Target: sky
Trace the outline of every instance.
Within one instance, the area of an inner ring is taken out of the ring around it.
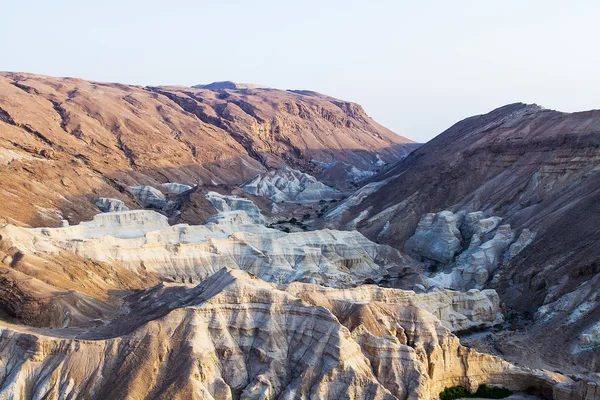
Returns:
[[[119,0],[90,1],[72,0],[0,0],[0,38],[0,70],[75,77],[91,80],[143,85],[190,85],[227,80],[286,89],[312,90],[361,104],[370,116],[394,132],[424,143],[459,120],[514,102],[536,103],[548,108],[569,112],[600,108],[600,1],[511,0],[495,1],[374,0],[368,1],[235,0],[191,1]]]

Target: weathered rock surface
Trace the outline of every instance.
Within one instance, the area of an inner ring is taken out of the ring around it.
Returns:
[[[338,190],[330,187],[320,182],[314,177],[305,173],[284,166],[280,169],[268,171],[267,173],[259,175],[250,182],[241,187],[243,190],[251,194],[266,197],[275,202],[289,202],[304,203],[317,202],[323,200],[330,200],[343,197],[343,194]]]
[[[514,233],[509,225],[499,225],[502,219],[496,216],[486,217],[482,211],[469,213],[465,215],[455,214],[448,210],[437,213],[431,213],[424,215],[417,227],[415,234],[408,239],[405,247],[410,255],[430,266],[431,270],[436,273],[428,283],[461,290],[466,290],[474,288],[482,289],[492,280],[502,263],[508,262],[531,242],[533,234],[528,230],[524,229],[518,239],[514,241]]]
[[[517,237],[526,229],[536,233],[535,238],[520,252],[518,242],[488,283],[497,289],[509,309],[530,321],[537,309],[577,290],[580,285],[593,280],[600,274],[600,230],[600,111],[565,113],[544,109],[535,105],[512,104],[483,115],[468,118],[456,124],[374,179],[372,184],[385,183],[354,206],[342,211],[336,218],[328,221],[329,226],[356,228],[371,239],[402,249],[413,234],[422,216],[428,213],[449,210],[457,214],[482,210],[486,215],[502,217],[502,224],[509,224]],[[525,357],[526,362],[542,360],[553,368],[564,369],[594,366],[593,371],[598,371],[599,350],[584,352],[574,357],[567,346],[555,346],[554,342],[571,343],[589,328],[589,324],[570,324],[563,327],[558,321],[568,320],[570,311],[565,311],[550,325],[529,326],[523,336],[523,346],[514,347],[514,355],[533,354]],[[537,347],[535,354],[526,349],[534,341]],[[595,307],[591,314],[600,319],[600,309]],[[558,332],[559,340],[547,332]],[[506,344],[504,353],[507,357],[510,343]],[[491,238],[481,238],[483,244]]]
[[[251,200],[234,196],[222,195],[216,192],[211,192],[206,193],[206,198],[210,201],[218,212],[243,211],[255,223],[260,224],[264,224],[265,220],[261,213],[260,209]]]
[[[167,207],[167,200],[165,196],[161,191],[154,187],[147,185],[141,186],[133,186],[129,188],[129,189],[144,208],[152,208],[161,210]]]
[[[286,290],[252,277],[241,271],[223,270],[196,287],[163,284],[126,298],[128,314],[103,327],[84,331],[63,330],[53,331],[0,324],[0,396],[11,398],[56,398],[60,396],[110,398],[231,399],[236,398],[257,399],[296,398],[427,399],[436,396],[444,387],[462,384],[474,387],[481,383],[500,384],[518,390],[530,387],[551,391],[560,380],[569,382],[568,378],[514,366],[492,356],[481,354],[461,346],[458,339],[442,326],[435,316],[417,306],[395,304],[336,301],[332,309],[310,304]],[[303,295],[302,285],[295,285],[293,292]]]
[[[517,240],[511,244],[507,252],[505,253],[504,262],[507,263],[511,260],[517,255],[527,246],[532,242],[536,235],[536,232],[532,232],[528,229],[523,229]]]
[[[27,230],[9,225],[0,227],[0,320],[35,326],[56,328],[67,327],[85,327],[101,325],[115,317],[120,311],[123,297],[132,292],[159,283],[158,276],[141,270],[131,271],[117,264],[105,263],[83,258],[54,246],[46,240],[40,240],[39,236]]]
[[[461,248],[460,232],[457,227],[456,221],[453,213],[449,211],[444,211],[436,214],[432,213],[427,214],[421,219],[414,235],[406,242],[406,248],[409,253],[443,264],[447,264],[453,261],[456,254]]]
[[[80,256],[107,262],[116,262],[133,271],[140,269],[156,273],[167,279],[189,282],[197,282],[206,278],[224,267],[237,268],[251,272],[267,281],[283,283],[295,281],[302,281],[326,284],[332,286],[346,286],[387,275],[395,276],[418,275],[419,265],[396,250],[370,241],[356,231],[338,231],[330,230],[287,233],[258,224],[243,211],[223,211],[205,225],[192,226],[185,224],[169,225],[166,217],[151,210],[133,210],[135,211],[98,214],[92,221],[64,228],[44,228],[28,229],[28,233],[35,234],[39,241],[71,251]],[[226,204],[249,206],[247,200],[214,194],[208,197]]]
[[[151,186],[157,188],[162,184],[174,182],[187,185],[241,184],[269,169],[286,165],[317,176],[321,169],[311,161],[344,162],[364,170],[377,168],[372,161],[378,156],[386,162],[394,162],[411,151],[404,145],[410,141],[397,135],[373,121],[360,106],[312,92],[295,92],[264,88],[213,87],[199,88],[165,87],[144,87],[111,83],[92,82],[71,78],[55,78],[22,73],[0,73],[0,181],[4,182],[0,195],[0,217],[10,218],[32,226],[58,226],[59,220],[68,219],[72,224],[91,218],[98,210],[93,203],[99,196],[123,200],[130,209],[140,206],[127,190],[128,186]]]
[[[418,294],[413,291],[378,287],[374,285],[362,285],[356,288],[340,289],[329,288],[313,284],[293,283],[287,286],[286,291],[312,304],[325,307],[335,312],[338,304],[354,304],[369,307],[373,303],[392,304],[404,307],[413,306],[418,307],[429,312],[438,318],[444,326],[454,332],[477,328],[491,327],[502,323],[504,319],[501,309],[498,294],[493,290],[459,292],[445,289],[437,288]],[[349,311],[346,316],[350,318],[354,318]]]
[[[184,184],[170,182],[160,185],[163,187],[168,191],[168,193],[176,194],[180,194],[187,191],[192,189],[192,186]]]
[[[111,212],[124,211],[128,211],[129,209],[124,202],[118,199],[100,197],[100,198],[95,201],[96,206],[103,212]]]

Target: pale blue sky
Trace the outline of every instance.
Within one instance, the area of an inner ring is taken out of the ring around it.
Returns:
[[[360,103],[372,117],[399,134],[421,141],[430,139],[458,120],[516,101],[533,102],[564,112],[600,108],[600,1],[507,0],[501,1],[432,0],[410,1],[283,1],[251,0],[195,1],[116,0],[94,1],[0,0],[0,71],[19,71],[143,85],[190,85],[222,80],[261,84],[283,89],[309,89]]]

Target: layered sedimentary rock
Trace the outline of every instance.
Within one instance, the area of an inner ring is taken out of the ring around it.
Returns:
[[[414,235],[406,242],[406,248],[408,252],[442,264],[447,264],[453,261],[456,254],[461,248],[460,232],[457,227],[456,221],[453,213],[449,211],[445,211],[438,213],[430,213],[426,215],[421,219]]]
[[[330,230],[287,233],[258,224],[243,211],[227,210],[218,214],[206,225],[191,226],[186,224],[169,225],[166,217],[151,210],[136,210],[132,211],[99,214],[92,220],[78,225],[60,228],[39,228],[26,231],[35,234],[41,243],[45,242],[71,251],[80,256],[108,262],[116,262],[134,271],[140,269],[154,272],[168,279],[199,282],[224,267],[237,268],[248,271],[268,281],[277,282],[307,281],[335,286],[345,286],[385,276],[401,276],[418,273],[419,266],[396,250],[370,241],[356,231],[340,231]],[[208,198],[227,204],[228,197],[209,193]],[[248,206],[247,202],[229,196],[231,204]]]
[[[307,203],[337,199],[343,196],[339,190],[330,187],[318,181],[315,177],[287,167],[283,167],[277,170],[271,170],[264,174],[259,175],[250,182],[241,187],[243,190],[251,194],[266,197],[275,202],[286,202]]]
[[[302,286],[296,284],[292,294],[284,287],[279,288],[239,271],[223,270],[196,287],[163,284],[127,298],[127,314],[105,326],[81,332],[66,329],[59,332],[2,324],[0,338],[0,395],[5,397],[28,398],[88,397],[105,398],[147,397],[181,399],[284,399],[301,398],[427,399],[436,396],[444,387],[462,384],[472,388],[482,383],[501,384],[517,391],[530,387],[551,392],[556,382],[570,380],[552,374],[513,366],[497,358],[462,347],[456,337],[443,327],[435,316],[415,305],[339,301],[332,310],[301,300]],[[343,314],[350,309],[355,309],[350,318]],[[573,392],[563,388],[566,395]]]
[[[222,195],[216,192],[207,192],[206,198],[208,199],[218,212],[243,211],[255,223],[260,224],[264,224],[265,220],[261,213],[260,209],[249,199],[233,196]]]
[[[0,320],[35,326],[56,328],[67,327],[85,327],[102,325],[119,314],[123,296],[160,282],[157,275],[142,270],[131,271],[117,264],[100,262],[83,258],[57,247],[30,231],[9,225],[0,227]]]
[[[286,291],[314,305],[326,307],[336,313],[343,313],[345,318],[360,320],[359,313],[354,316],[354,310],[350,309],[343,310],[344,306],[351,304],[366,308],[387,305],[394,305],[398,307],[418,307],[436,316],[444,326],[454,332],[477,328],[491,327],[504,321],[499,299],[497,293],[493,290],[461,292],[438,288],[433,288],[425,292],[417,294],[413,291],[385,288],[374,285],[362,285],[356,288],[342,289],[327,288],[319,285],[292,283],[287,287]],[[373,321],[377,318],[371,317]]]

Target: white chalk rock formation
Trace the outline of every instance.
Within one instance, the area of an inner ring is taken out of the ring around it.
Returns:
[[[414,235],[407,240],[405,247],[409,254],[414,256],[423,260],[430,260],[438,263],[445,264],[452,262],[456,254],[461,248],[461,238],[454,214],[449,211],[443,211],[436,214],[432,213],[427,214],[422,218],[417,227]]]
[[[101,197],[96,200],[95,205],[103,212],[107,212],[126,211],[130,209],[124,204],[124,202],[118,199]]]
[[[462,223],[460,226],[460,230],[463,240],[468,241],[475,235],[481,236],[495,229],[501,221],[500,217],[493,216],[488,218],[484,218],[484,213],[481,211],[477,211],[466,214]]]
[[[462,384],[474,389],[480,384],[500,384],[514,390],[522,390],[529,387],[551,391],[558,381],[554,375],[511,365],[494,356],[482,354],[461,346],[459,340],[432,314],[416,305],[320,299],[318,293],[296,285],[292,291],[276,287],[240,271],[222,270],[196,287],[162,284],[129,297],[123,316],[106,326],[85,330],[34,330],[0,323],[0,398],[104,398],[235,399],[411,399],[415,400],[435,398],[446,387]],[[568,395],[570,388],[565,386],[561,389]]]
[[[503,255],[513,240],[514,236],[509,225],[502,225],[497,229],[493,238],[481,244],[480,234],[476,233],[472,236],[469,248],[461,253],[453,266],[453,272],[460,275],[461,284],[461,288],[466,287],[468,288],[473,287],[482,288],[489,280],[502,261]]]
[[[189,190],[192,189],[192,186],[184,184],[176,183],[166,183],[161,185],[168,193],[176,194],[180,194]]]
[[[301,281],[337,286],[346,286],[387,275],[398,276],[401,271],[416,269],[414,262],[393,248],[372,242],[356,231],[340,231],[328,230],[301,232],[289,234],[257,224],[243,211],[230,211],[222,212],[205,225],[193,226],[185,224],[169,226],[166,217],[150,210],[98,214],[92,221],[65,228],[43,228],[29,230],[51,244],[71,251],[80,256],[108,262],[116,262],[134,271],[141,269],[157,273],[165,278],[188,282],[197,282],[205,279],[224,267],[236,268],[248,271],[268,281],[282,283]]]
[[[459,213],[455,214],[450,211],[443,211],[436,214],[430,213],[423,216],[418,225],[414,235],[406,242],[405,246],[409,254],[426,263],[434,266],[435,273],[427,283],[460,290],[481,289],[494,278],[500,265],[509,261],[515,256],[534,239],[535,234],[524,228],[516,241],[510,225],[500,225],[501,220],[498,216],[485,217],[484,213],[480,211],[465,214]]]
[[[142,237],[149,232],[162,229],[169,228],[167,217],[151,210],[131,210],[129,211],[103,213],[95,215],[92,221],[84,221],[77,225],[58,228],[32,228],[30,231],[56,241],[68,241],[87,240],[108,237],[119,238],[121,239]]]
[[[159,190],[151,186],[144,185],[146,186],[132,186],[129,188],[132,193],[141,204],[145,208],[164,209],[167,205],[167,201],[165,195]]]
[[[535,232],[532,232],[528,229],[523,229],[517,240],[513,243],[512,243],[507,251],[504,256],[504,262],[508,262],[524,249],[528,245],[534,240],[535,236]]]
[[[275,202],[283,202],[306,203],[317,202],[321,200],[330,200],[342,197],[342,193],[336,189],[330,187],[318,181],[315,177],[284,166],[281,169],[268,171],[267,173],[259,175],[241,188],[251,194],[266,197]]]
[[[265,222],[260,210],[251,200],[235,196],[226,195],[222,195],[216,192],[211,191],[206,194],[206,198],[210,201],[217,211],[221,212],[238,211],[243,211],[251,218],[254,223],[260,224],[264,224]]]

